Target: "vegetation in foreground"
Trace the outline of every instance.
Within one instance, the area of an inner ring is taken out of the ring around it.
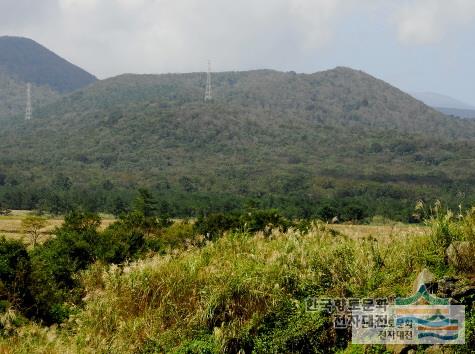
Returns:
[[[433,209],[429,221],[431,231],[425,234],[351,238],[338,233],[320,222],[290,222],[274,212],[250,212],[246,215],[204,217],[195,224],[155,217],[153,204],[143,194],[134,210],[103,231],[99,231],[100,218],[93,214],[76,212],[67,216],[63,225],[55,231],[55,237],[29,251],[20,242],[0,240],[0,297],[2,305],[0,323],[0,350],[7,353],[30,353],[37,352],[60,353],[76,352],[93,353],[210,353],[229,352],[282,353],[286,352],[323,353],[383,353],[392,348],[351,346],[349,332],[335,330],[328,315],[304,311],[307,297],[324,296],[329,297],[404,296],[410,294],[413,280],[421,269],[427,268],[438,277],[451,276],[466,284],[474,272],[473,263],[448,264],[445,256],[447,247],[455,242],[464,241],[472,245],[475,240],[475,208],[461,215],[441,211],[440,205]],[[467,345],[445,348],[446,352],[469,353],[475,345],[473,298],[461,299],[467,306]]]

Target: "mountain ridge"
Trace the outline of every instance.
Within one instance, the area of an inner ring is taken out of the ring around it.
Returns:
[[[431,92],[411,92],[410,94],[417,99],[423,102],[431,107],[435,107],[444,108],[442,107],[464,110],[475,110],[475,106],[471,105],[449,96]]]
[[[97,81],[97,78],[79,67],[62,58],[50,50],[31,39],[22,37],[6,36],[0,36],[0,66],[14,78],[21,82],[28,82],[33,83],[39,86],[48,86],[55,91],[60,93],[71,92]]]
[[[18,186],[27,183],[35,198],[21,201],[17,206],[33,208],[41,200],[50,205],[58,193],[57,181],[68,179],[68,190],[59,189],[68,203],[93,203],[93,208],[110,210],[116,198],[128,198],[134,189],[145,186],[156,192],[175,214],[188,215],[204,210],[234,210],[250,199],[259,200],[264,206],[281,208],[294,215],[311,214],[324,203],[356,203],[367,206],[369,213],[392,213],[392,217],[406,219],[416,200],[436,196],[453,200],[452,187],[470,196],[475,195],[472,183],[475,179],[470,166],[475,166],[475,123],[465,120],[451,118],[437,112],[398,89],[365,73],[345,67],[312,74],[300,74],[267,70],[213,73],[214,101],[204,102],[206,73],[147,75],[128,74],[96,82],[36,111],[35,119],[29,122],[11,120],[0,136],[0,170],[5,175],[6,187],[0,190],[0,197],[9,191],[10,200],[14,189],[10,181],[14,178]]]

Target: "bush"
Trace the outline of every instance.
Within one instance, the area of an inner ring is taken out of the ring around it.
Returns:
[[[328,222],[330,222],[333,218],[338,216],[339,214],[337,208],[327,205],[320,208],[317,213],[317,217],[322,220]]]
[[[97,230],[101,220],[97,215],[76,211],[66,215],[64,225],[55,231],[56,237],[47,241],[41,246],[35,248],[31,254],[32,272],[30,290],[34,300],[34,305],[30,314],[34,317],[49,323],[61,323],[67,316],[65,302],[76,303],[81,302],[81,289],[77,275],[79,271],[83,270],[100,258],[98,250],[103,249],[102,240]]]
[[[294,224],[282,216],[276,209],[265,210],[251,209],[241,215],[233,214],[211,214],[199,217],[195,225],[195,229],[196,233],[203,235],[209,240],[214,239],[227,231],[243,231],[253,233],[263,231],[268,236],[273,229],[277,229],[283,232],[287,231]]]
[[[362,206],[354,204],[351,204],[346,206],[342,209],[341,218],[343,221],[347,221],[356,222],[363,220],[367,215],[365,208]]]
[[[284,217],[275,209],[270,210],[251,210],[245,213],[240,217],[240,221],[241,225],[245,231],[254,232],[263,231],[266,235],[270,235],[271,229],[277,229],[282,232],[286,232],[293,224]]]
[[[240,227],[240,220],[238,215],[234,214],[222,214],[219,213],[215,214],[210,214],[206,216],[200,216],[195,224],[195,229],[196,233],[203,235],[206,239],[211,240],[221,235],[226,231],[236,229]]]
[[[164,252],[170,249],[178,249],[194,241],[196,234],[195,225],[185,220],[186,221],[179,221],[175,222],[171,225],[165,229],[158,235],[154,237],[150,238],[146,240],[146,247],[154,251],[160,252]]]
[[[31,268],[29,256],[25,246],[20,241],[11,241],[7,240],[2,236],[0,239],[0,301],[2,301],[4,309],[11,306],[20,310],[30,304],[30,298],[28,288]]]
[[[133,260],[137,258],[140,253],[144,250],[145,244],[145,240],[143,232],[134,228],[125,228],[118,224],[113,224],[100,235],[101,241],[97,246],[97,258],[107,263],[119,264],[129,260]]]
[[[337,338],[336,332],[330,319],[318,313],[308,312],[302,307],[296,305],[289,301],[284,301],[275,309],[269,312],[255,328],[251,329],[252,336],[249,339],[253,352],[258,353],[319,353],[323,352],[322,348],[327,348],[326,352],[331,348],[335,347]]]

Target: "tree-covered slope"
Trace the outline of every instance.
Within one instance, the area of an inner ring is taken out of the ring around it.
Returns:
[[[214,101],[204,103],[205,75],[201,73],[157,75],[125,75],[98,82],[38,111],[32,122],[9,122],[0,137],[0,169],[4,175],[3,200],[29,207],[50,199],[52,191],[68,197],[71,202],[85,200],[95,208],[111,208],[110,195],[128,196],[126,192],[145,185],[159,194],[167,206],[182,213],[192,213],[203,208],[234,209],[252,198],[268,206],[281,207],[291,213],[312,213],[326,203],[355,203],[365,206],[368,213],[389,213],[405,215],[418,198],[440,197],[453,201],[458,195],[473,196],[475,122],[446,117],[397,89],[364,73],[345,68],[336,69],[309,75],[271,71],[230,72],[213,75]],[[20,197],[17,186],[28,185]]]
[[[18,119],[23,119],[26,106],[27,94],[26,83],[20,82],[13,78],[3,70],[0,68],[0,120],[14,116]],[[59,94],[47,86],[42,86],[32,85],[31,92],[32,96],[32,105],[35,110],[38,106],[49,104],[58,98]]]

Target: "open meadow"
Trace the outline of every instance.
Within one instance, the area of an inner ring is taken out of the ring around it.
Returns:
[[[397,223],[382,225],[368,225],[350,224],[329,224],[328,227],[343,235],[354,238],[362,238],[372,236],[377,238],[394,237],[412,235],[419,235],[428,232],[428,227],[421,225],[412,225]],[[22,229],[22,221],[29,212],[27,211],[13,211],[11,215],[7,216],[0,216],[0,236],[4,236],[9,239],[16,240],[21,240],[28,242]],[[64,223],[64,218],[60,216],[52,217],[47,217],[46,226],[40,229],[42,243],[53,235],[55,228],[59,227]],[[102,215],[100,229],[103,230],[116,221],[111,215]]]
[[[22,220],[24,220],[27,215],[31,215],[29,211],[19,210],[14,210],[9,216],[0,216],[0,236],[4,236],[8,239],[13,240],[20,240],[28,244],[28,239],[25,234],[25,232],[22,228]],[[59,227],[64,223],[64,218],[59,216],[45,216],[46,221],[46,225],[39,230],[41,235],[39,241],[40,243],[45,241],[53,235],[55,228]],[[115,221],[112,216],[106,215],[101,220],[101,229],[104,229]]]

